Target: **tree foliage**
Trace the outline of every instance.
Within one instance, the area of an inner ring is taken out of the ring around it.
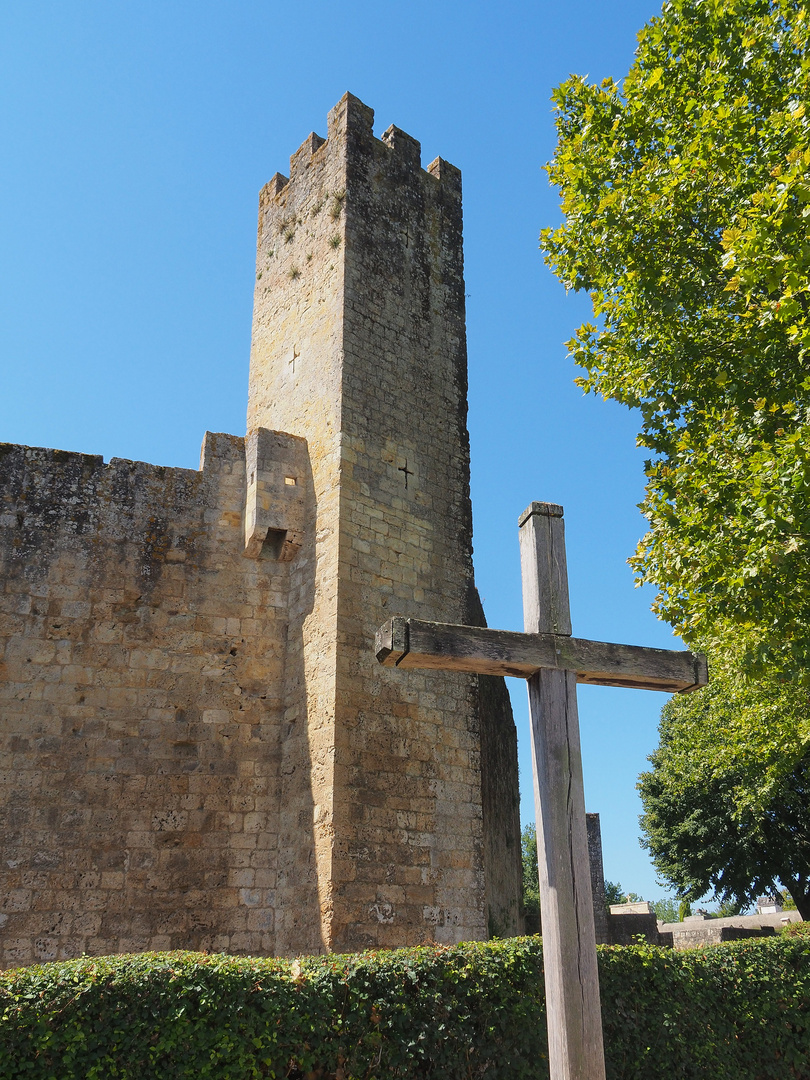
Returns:
[[[540,906],[538,860],[536,827],[532,824],[523,826],[521,833],[522,877],[522,893],[524,913],[527,933],[540,933]]]
[[[678,901],[670,897],[667,897],[651,902],[651,906],[658,920],[666,923],[670,923],[679,921],[679,905]]]
[[[658,585],[655,610],[686,638],[717,646],[743,627],[749,668],[810,669],[810,288],[810,19],[804,0],[673,0],[640,33],[635,63],[620,88],[611,78],[596,86],[575,75],[555,91],[559,145],[547,171],[561,193],[564,225],[541,235],[547,261],[568,289],[589,290],[599,325],[582,325],[568,346],[583,369],[582,387],[641,410],[640,444],[651,451],[643,509],[650,526],[632,561],[639,580]]]
[[[662,710],[659,747],[650,758],[652,769],[640,776],[639,787],[644,810],[641,822],[644,840],[659,873],[676,887],[680,896],[694,901],[710,891],[723,902],[746,906],[761,894],[774,891],[778,881],[790,892],[804,919],[810,919],[810,728],[806,690],[791,681],[765,680],[751,683],[741,680],[734,656],[716,658],[711,685],[698,693],[673,698]]]
[[[604,883],[605,901],[607,906],[628,903],[642,902],[644,897],[634,892],[626,892],[620,882],[613,882],[606,879]]]

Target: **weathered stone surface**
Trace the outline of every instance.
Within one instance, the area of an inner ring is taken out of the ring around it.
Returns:
[[[2,958],[6,966],[80,954],[167,947],[272,950],[282,712],[280,693],[286,662],[288,565],[244,559],[241,540],[245,479],[243,439],[208,434],[200,472],[6,445],[0,448],[2,497],[0,625],[3,641],[0,693],[2,728]],[[245,889],[258,890],[259,900],[247,902]],[[257,903],[266,916],[260,927],[255,918]]]
[[[773,913],[735,916],[728,916],[723,918],[692,916],[678,923],[659,923],[658,928],[662,937],[666,935],[671,937],[675,949],[696,948],[725,941],[738,940],[748,937],[770,936],[787,924],[801,921],[801,917],[796,910]]]
[[[596,813],[587,813],[586,820],[588,847],[596,942],[598,944],[610,944],[610,938],[605,890],[600,815]]]
[[[457,622],[483,622],[472,573],[460,173],[440,159],[422,171],[417,142],[395,128],[374,139],[371,110],[347,94],[330,114],[327,140],[313,134],[261,193],[247,436],[207,435],[200,472],[21,447],[0,448],[0,726],[3,853],[0,912],[4,966],[79,954],[176,947],[283,954],[477,938],[519,931],[520,860],[515,732],[502,680],[436,672],[391,673],[376,665],[374,629],[393,614]]]

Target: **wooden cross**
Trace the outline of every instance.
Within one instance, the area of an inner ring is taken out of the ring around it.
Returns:
[[[691,653],[613,644],[573,638],[571,632],[562,506],[533,502],[519,519],[525,633],[394,618],[376,632],[376,658],[387,667],[436,669],[520,677],[528,679],[550,1065],[551,1080],[605,1080],[605,1069],[576,694],[577,682],[685,693],[708,683],[706,657]]]

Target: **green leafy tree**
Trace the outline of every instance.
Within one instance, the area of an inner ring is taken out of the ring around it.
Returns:
[[[527,933],[540,933],[540,908],[538,862],[536,830],[534,825],[525,825],[521,831],[522,876],[523,890],[523,904]]]
[[[722,918],[737,916],[744,913],[748,905],[737,900],[732,899],[725,901],[719,905],[715,917]]]
[[[604,881],[605,900],[608,907],[613,904],[621,904],[629,902],[642,902],[643,898],[638,894],[634,892],[625,892],[619,882]]]
[[[597,87],[573,76],[556,90],[558,146],[547,171],[561,193],[564,224],[541,234],[547,261],[568,289],[590,291],[597,323],[581,326],[568,346],[585,373],[579,385],[641,411],[639,443],[651,451],[643,509],[650,526],[632,561],[639,580],[659,587],[654,609],[687,639],[718,647],[743,630],[746,668],[810,672],[810,248],[810,17],[805,0],[673,0],[640,32],[636,61],[621,87],[610,78]]]
[[[656,915],[658,920],[666,923],[670,923],[680,921],[679,914],[679,902],[675,899],[667,897],[651,902],[652,908]]]
[[[659,748],[650,756],[651,770],[640,775],[639,786],[644,812],[641,818],[643,845],[649,849],[658,872],[675,887],[682,898],[695,901],[710,891],[723,903],[746,907],[761,894],[773,892],[778,881],[790,892],[804,920],[810,918],[810,749],[807,692],[790,681],[780,685],[775,679],[749,684],[740,679],[734,660],[715,662],[711,685],[698,693],[675,697],[662,710]]]

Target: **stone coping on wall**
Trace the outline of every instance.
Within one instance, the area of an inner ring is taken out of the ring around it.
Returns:
[[[706,927],[716,928],[733,927],[743,929],[754,929],[767,926],[777,929],[788,923],[801,922],[801,916],[797,910],[789,910],[771,914],[759,914],[714,918],[710,916],[691,916],[682,922],[658,922],[658,931],[675,933],[690,931]]]

